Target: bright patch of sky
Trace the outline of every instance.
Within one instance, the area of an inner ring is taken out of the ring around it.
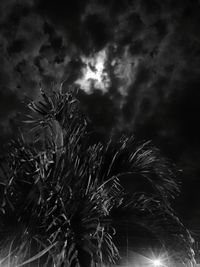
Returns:
[[[112,72],[112,77],[115,77],[115,83],[116,89],[122,96],[126,96],[128,92],[129,87],[134,84],[137,74],[138,67],[141,59],[137,57],[132,56],[129,51],[129,47],[125,47],[125,48],[120,54],[116,55],[111,58],[109,54],[109,49],[104,49],[99,52],[88,57],[82,56],[81,57],[83,64],[80,77],[75,83],[79,85],[82,90],[89,94],[93,92],[94,88],[100,90],[104,93],[108,92],[109,89],[112,83],[111,76],[108,74]]]
[[[110,85],[110,79],[108,74],[106,71],[107,51],[106,49],[103,50],[89,57],[82,56],[81,59],[84,64],[84,66],[82,70],[82,76],[75,83],[79,85],[80,85],[81,89],[88,93],[91,93],[93,89],[98,89],[104,92],[106,92],[108,89]]]

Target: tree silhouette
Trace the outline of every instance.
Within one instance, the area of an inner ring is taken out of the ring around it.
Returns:
[[[149,142],[137,145],[132,136],[111,140],[105,145],[100,143],[91,144],[88,119],[81,113],[78,101],[72,92],[63,93],[61,89],[49,95],[41,91],[42,100],[36,102],[32,102],[28,105],[32,112],[27,117],[26,122],[29,126],[30,130],[16,141],[11,143],[9,154],[1,165],[0,179],[1,200],[0,222],[1,248],[1,263],[10,266],[48,266],[88,267],[103,266],[117,262],[120,256],[115,241],[117,235],[120,239],[121,230],[126,224],[134,228],[137,224],[156,238],[165,249],[173,254],[172,259],[190,267],[194,262],[193,240],[189,232],[174,213],[170,203],[179,191],[169,164]]]

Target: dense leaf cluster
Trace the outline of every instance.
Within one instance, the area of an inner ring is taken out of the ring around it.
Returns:
[[[11,266],[60,266],[77,267],[101,266],[108,264],[113,264],[119,260],[120,256],[114,240],[114,235],[120,235],[115,225],[139,225],[150,232],[166,250],[174,252],[172,259],[191,267],[194,261],[193,241],[188,231],[182,224],[172,210],[170,202],[179,191],[169,164],[149,142],[137,145],[133,137],[123,137],[117,140],[111,140],[105,145],[100,143],[90,144],[90,137],[87,118],[80,112],[79,103],[71,92],[65,93],[61,90],[48,95],[41,91],[42,99],[36,103],[32,102],[28,105],[32,112],[25,121],[30,125],[30,131],[16,141],[12,143],[10,153],[5,161],[1,163],[0,180],[1,186],[0,207],[1,263]],[[131,180],[133,188],[129,191],[123,180]]]

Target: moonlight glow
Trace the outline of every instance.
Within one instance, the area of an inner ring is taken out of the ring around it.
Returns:
[[[93,55],[95,56],[85,58],[87,57],[81,57],[82,61],[85,65],[82,70],[82,77],[76,81],[76,84],[79,84],[81,88],[85,91],[89,93],[92,89],[92,87],[96,89],[99,89],[105,92],[106,92],[110,84],[110,80],[106,71],[105,67],[107,56],[106,50],[103,50]]]

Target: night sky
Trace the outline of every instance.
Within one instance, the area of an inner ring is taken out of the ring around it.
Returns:
[[[69,1],[57,0],[0,0],[0,140],[1,154],[4,154],[5,144],[17,135],[17,129],[20,124],[21,117],[26,111],[25,104],[29,98],[37,99],[40,87],[50,91],[52,87],[57,87],[62,81],[64,90],[75,84],[79,88],[78,95],[83,110],[89,117],[102,142],[114,133],[133,133],[137,140],[151,140],[176,166],[182,191],[175,204],[178,213],[188,227],[195,231],[199,231],[200,219],[200,150],[200,39],[200,1],[192,0],[77,0]],[[84,69],[89,60],[99,56],[104,57],[104,86],[90,82],[87,89],[81,88],[80,81],[83,77]]]

